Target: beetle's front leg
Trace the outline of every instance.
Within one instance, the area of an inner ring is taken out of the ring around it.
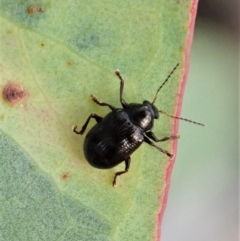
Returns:
[[[149,138],[156,142],[160,142],[170,140],[175,140],[180,138],[180,136],[178,135],[174,135],[162,138],[162,139],[157,138],[153,132],[152,131],[148,131],[150,132],[145,133]]]
[[[123,174],[128,172],[130,165],[131,159],[129,156],[125,161],[125,170],[120,172],[116,172],[113,180],[112,185],[114,187],[116,187],[116,183],[117,177]]]
[[[119,70],[116,70],[115,73],[118,77],[120,80],[120,101],[122,105],[122,106],[125,110],[126,107],[128,107],[128,105],[124,99],[123,100],[123,95],[124,81],[122,76]]]
[[[102,119],[102,117],[97,115],[93,113],[87,118],[87,119],[81,130],[82,131],[77,131],[76,128],[77,130],[77,126],[76,124],[73,128],[73,131],[74,133],[82,135],[86,129],[89,122],[91,118],[94,118],[98,124]]]

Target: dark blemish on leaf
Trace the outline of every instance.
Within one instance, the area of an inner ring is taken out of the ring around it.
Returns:
[[[22,102],[27,95],[26,91],[23,89],[22,85],[14,83],[8,83],[3,89],[2,93],[2,97],[5,102],[12,106],[16,105]]]
[[[41,47],[44,47],[45,46],[44,43],[41,43]]]
[[[70,66],[68,67],[72,66],[72,62],[71,61],[67,61],[67,66]]]
[[[62,181],[63,180],[67,180],[69,177],[70,176],[69,173],[63,173],[61,176]]]
[[[78,48],[79,49],[83,50],[87,50],[92,49],[100,45],[99,41],[100,42],[98,35],[94,34],[88,34],[90,35],[83,36],[79,36],[76,38],[70,41],[70,44]]]
[[[32,5],[27,8],[27,12],[32,15],[37,12],[44,12],[44,11],[43,7],[39,6],[36,6]]]

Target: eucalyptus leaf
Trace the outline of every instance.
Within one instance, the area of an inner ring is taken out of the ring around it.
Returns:
[[[72,125],[82,126],[91,112],[104,116],[109,110],[92,102],[89,95],[94,94],[98,99],[119,107],[119,80],[114,74],[114,69],[120,69],[125,79],[124,99],[128,102],[141,102],[146,99],[152,101],[157,90],[176,64],[180,62],[180,66],[161,91],[155,104],[160,109],[172,114],[180,110],[182,83],[186,78],[188,53],[193,26],[188,25],[194,20],[196,1],[158,0],[107,1],[47,0],[0,0],[0,68],[1,72],[0,85],[2,96],[0,100],[0,183],[1,203],[0,240],[104,240],[154,240],[159,234],[159,211],[163,211],[168,183],[167,172],[174,161],[150,146],[144,145],[132,155],[132,161],[129,173],[120,177],[116,188],[110,187],[115,172],[124,169],[124,163],[110,170],[102,170],[91,167],[84,158],[82,149],[84,136],[73,135]],[[159,138],[174,134],[176,123],[170,118],[161,115],[161,119],[155,122],[154,132]],[[164,149],[174,153],[176,144],[169,142],[159,144]]]

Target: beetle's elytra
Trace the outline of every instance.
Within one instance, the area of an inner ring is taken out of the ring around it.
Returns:
[[[161,152],[172,158],[173,154],[155,145],[152,141],[159,142],[170,140],[175,140],[180,137],[177,135],[171,135],[160,139],[156,137],[152,130],[154,123],[154,119],[159,119],[159,113],[162,113],[173,118],[182,119],[196,124],[203,125],[203,124],[178,117],[172,116],[162,111],[158,110],[154,104],[158,94],[161,89],[168,80],[178,66],[180,64],[177,64],[160,87],[158,89],[152,102],[145,100],[142,104],[134,103],[128,104],[123,98],[124,81],[119,70],[116,70],[115,73],[120,80],[120,102],[123,108],[117,108],[104,102],[99,101],[95,96],[91,96],[92,100],[97,104],[101,106],[107,106],[112,110],[104,118],[94,113],[90,114],[85,123],[80,131],[77,131],[77,126],[74,126],[73,131],[77,134],[83,135],[91,118],[94,118],[97,122],[87,134],[84,141],[84,145],[83,149],[86,160],[94,167],[102,169],[112,168],[124,161],[125,163],[125,170],[120,172],[116,172],[113,180],[112,185],[116,186],[117,177],[129,171],[131,159],[131,154],[144,142],[154,147]]]

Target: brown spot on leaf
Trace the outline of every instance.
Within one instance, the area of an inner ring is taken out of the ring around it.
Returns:
[[[16,105],[22,102],[27,95],[26,91],[23,89],[22,85],[14,83],[8,83],[3,89],[2,93],[2,97],[5,102],[12,106]]]
[[[44,47],[45,46],[44,43],[41,43],[41,47]]]
[[[63,173],[61,176],[62,181],[63,180],[67,180],[69,177],[70,176],[69,173]]]
[[[37,12],[44,12],[44,11],[43,7],[39,6],[36,6],[32,5],[27,8],[27,11],[29,14],[33,14]]]
[[[71,61],[67,61],[67,66],[70,66],[68,67],[72,66],[72,62]]]

